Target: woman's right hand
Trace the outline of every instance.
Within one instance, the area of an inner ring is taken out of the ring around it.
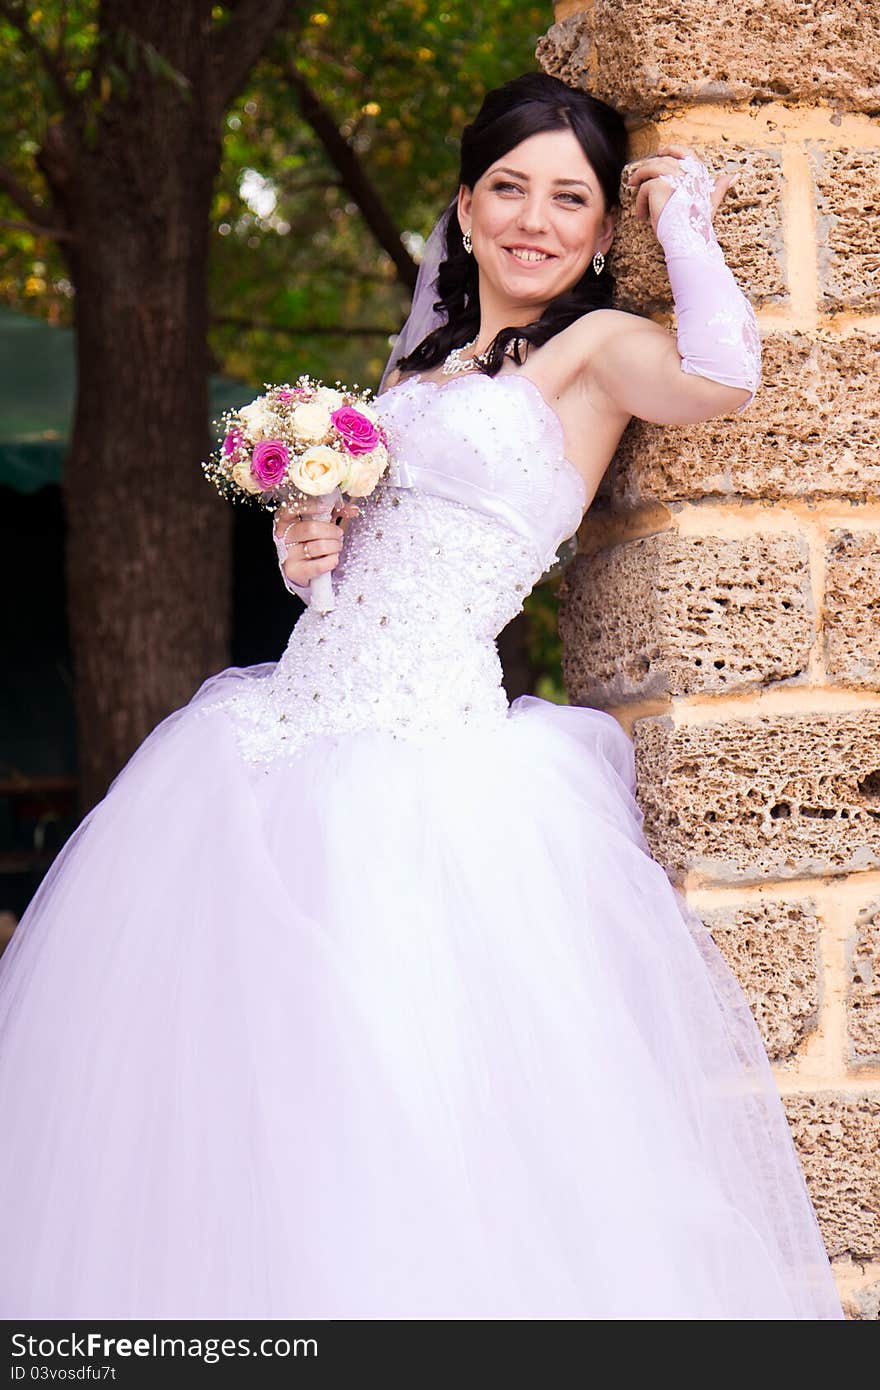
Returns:
[[[283,504],[274,515],[273,530],[277,545],[283,545],[288,552],[281,568],[291,583],[305,587],[317,576],[333,569],[339,561],[346,526],[360,510],[350,502],[333,507],[331,520],[322,519],[313,513],[324,511],[324,498],[317,497]]]

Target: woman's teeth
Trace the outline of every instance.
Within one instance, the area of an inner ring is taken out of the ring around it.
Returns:
[[[524,250],[517,248],[505,248],[513,257],[521,261],[532,262],[541,262],[553,258],[548,255],[550,254]]]

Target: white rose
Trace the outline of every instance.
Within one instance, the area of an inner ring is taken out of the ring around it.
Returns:
[[[317,401],[301,403],[295,407],[292,413],[290,428],[297,439],[320,441],[326,438],[330,430],[331,423],[329,410]]]
[[[349,461],[334,449],[325,445],[316,445],[293,459],[288,470],[289,480],[303,492],[311,496],[323,496],[331,492],[338,486],[345,486],[349,470]]]
[[[343,406],[345,402],[344,394],[340,391],[333,388],[321,386],[316,393],[316,402],[326,408],[329,413]]]
[[[388,454],[384,445],[378,444],[368,455],[352,456],[346,490],[349,495],[357,497],[367,496],[374,490],[388,463]]]
[[[280,421],[267,406],[263,398],[257,398],[248,405],[240,409],[238,413],[249,439],[255,443],[267,438],[276,437],[280,428]]]
[[[241,488],[250,493],[258,493],[262,491],[260,484],[253,476],[249,460],[240,460],[233,465],[232,472],[233,479]]]

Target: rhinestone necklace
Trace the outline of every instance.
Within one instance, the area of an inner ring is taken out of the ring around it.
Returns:
[[[452,349],[446,358],[441,369],[442,374],[449,375],[485,367],[488,362],[488,351],[465,360],[461,359],[460,353],[476,346],[476,338],[461,346]],[[517,339],[512,339],[505,348],[505,355],[512,357],[514,352]]]

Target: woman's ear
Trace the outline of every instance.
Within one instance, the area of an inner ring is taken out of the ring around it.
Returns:
[[[457,212],[459,227],[462,233],[471,226],[471,213],[473,197],[473,191],[465,185],[460,185],[458,197]]]
[[[620,211],[619,207],[614,207],[604,216],[602,232],[596,249],[601,250],[603,254],[607,254],[613,242],[617,227]]]

